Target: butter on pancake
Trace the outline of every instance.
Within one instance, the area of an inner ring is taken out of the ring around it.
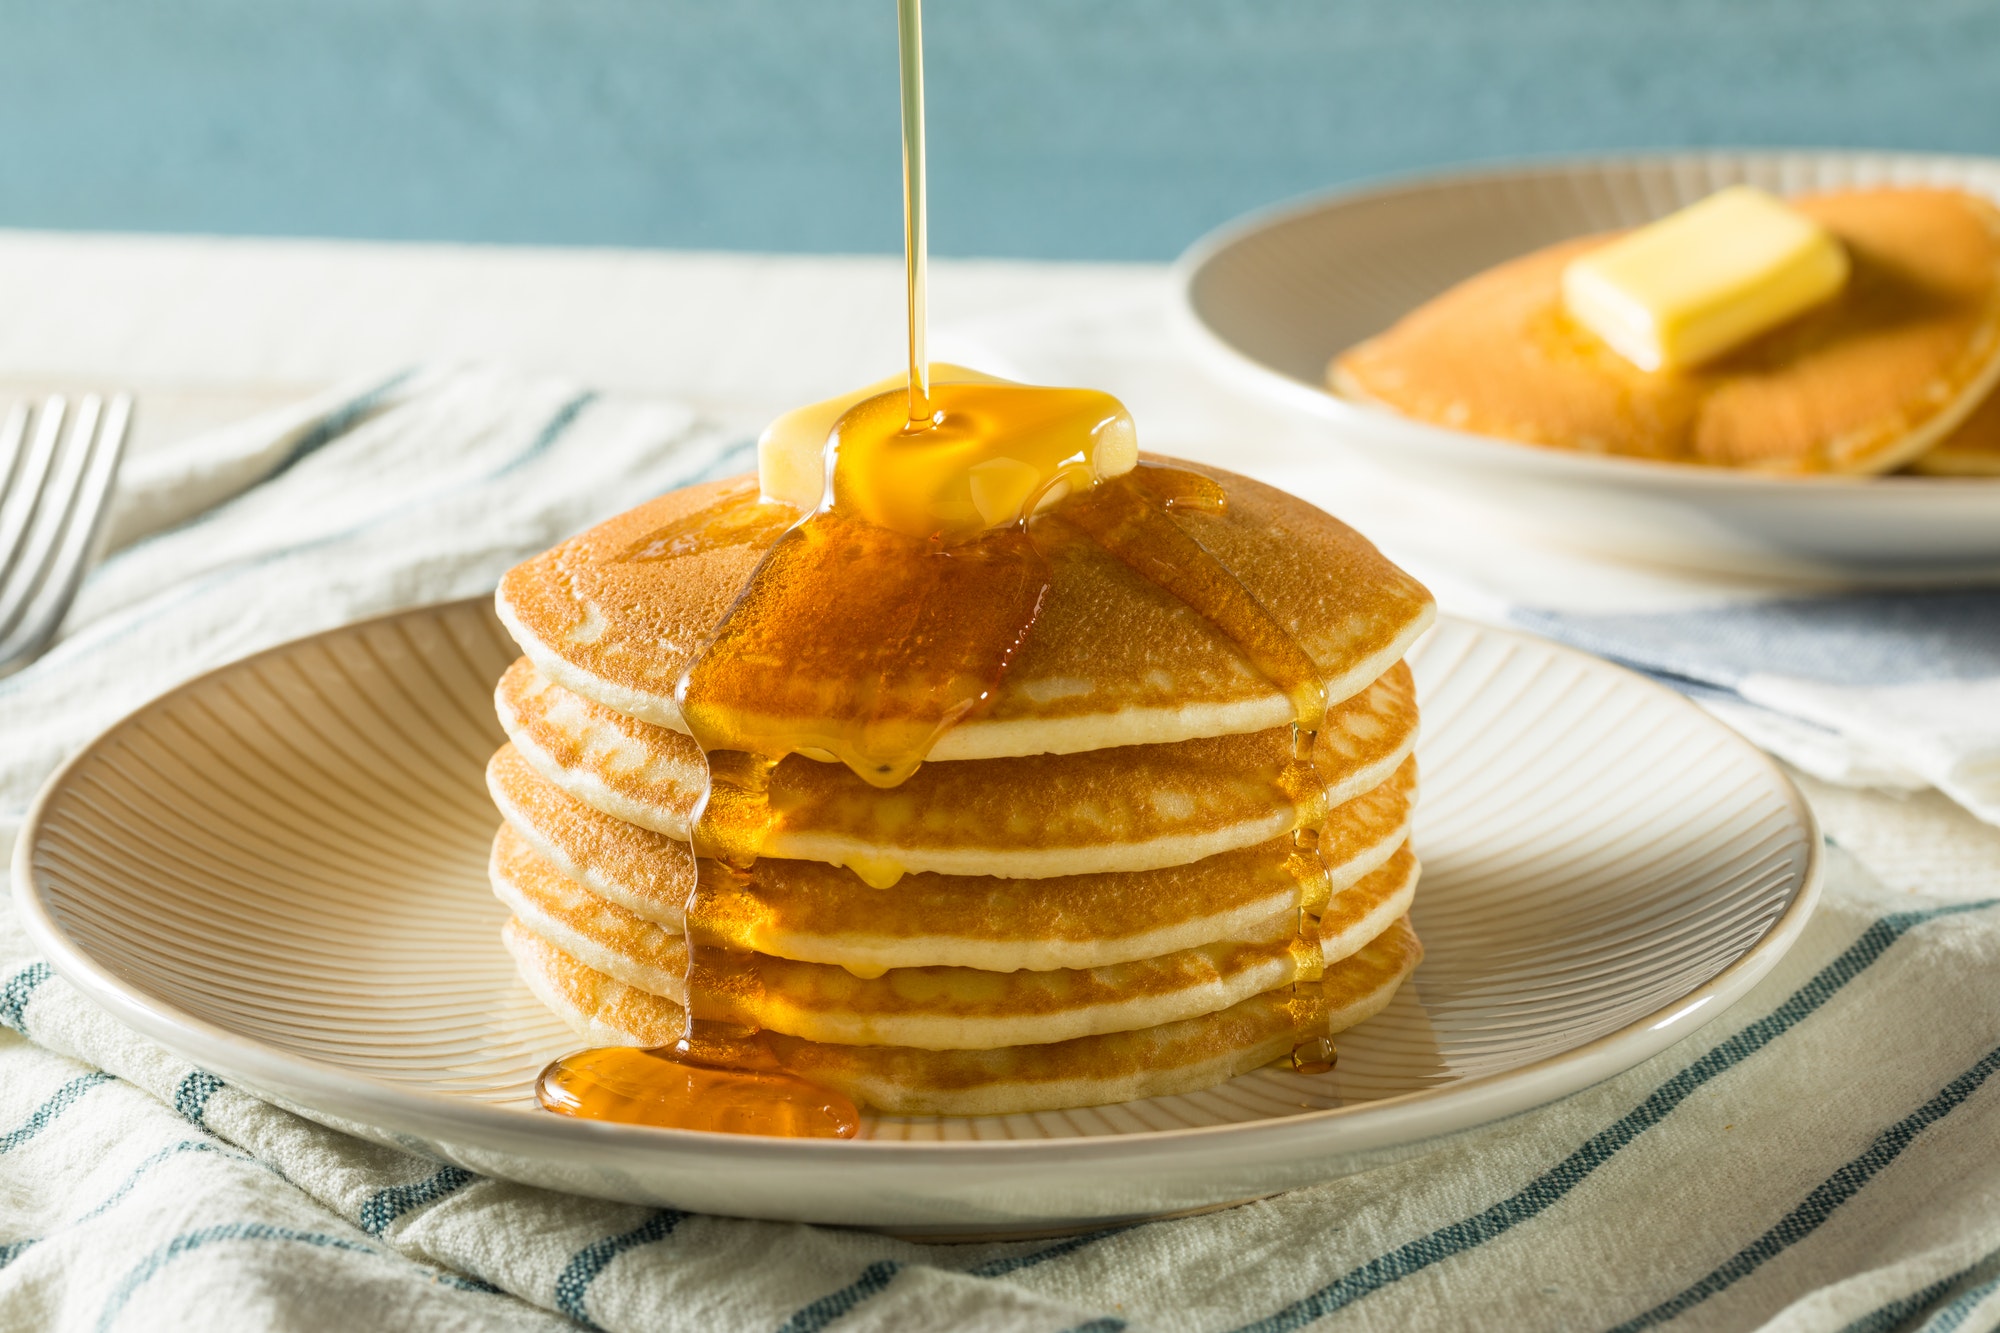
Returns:
[[[898,788],[874,788],[841,765],[790,755],[772,773],[768,794],[772,818],[760,854],[848,866],[872,882],[886,885],[908,871],[1029,877],[1147,869],[1186,863],[1317,824],[1326,810],[1385,782],[1409,754],[1416,738],[1417,710],[1409,667],[1397,661],[1379,679],[1332,710],[1318,734],[1313,758],[1324,790],[1288,791],[1292,738],[1288,727],[1154,745],[965,762],[927,763]],[[525,658],[506,673],[495,692],[501,720],[520,755],[554,785],[607,814],[673,837],[685,837],[706,771],[698,746],[684,734],[618,713],[549,682]]]
[[[1881,189],[1802,197],[1788,202],[1843,242],[1852,272],[1841,296],[1712,362],[1677,372],[1642,372],[1563,313],[1559,278],[1568,261],[1609,238],[1593,237],[1558,244],[1484,272],[1419,308],[1386,332],[1336,357],[1328,374],[1341,395],[1446,427],[1555,448],[1784,473],[1878,473],[1899,467],[1924,454],[1966,420],[2000,377],[2000,211],[1983,198],[1940,189]]]
[[[1017,880],[922,873],[906,876],[890,890],[875,890],[844,869],[816,862],[765,858],[743,873],[694,856],[687,844],[597,812],[545,781],[508,745],[488,765],[489,788],[507,821],[496,839],[492,869],[496,879],[530,877],[546,867],[673,935],[684,932],[683,908],[698,872],[704,877],[698,930],[721,946],[800,961],[834,964],[866,977],[900,966],[961,966],[1000,972],[1108,966],[1245,935],[1277,915],[1304,907],[1304,886],[1290,864],[1292,841],[1284,837],[1183,865],[1144,871]],[[1394,856],[1407,840],[1417,777],[1412,758],[1388,781],[1329,813],[1318,840],[1332,897],[1321,923],[1331,957],[1374,918],[1355,915],[1363,900],[1342,894]]]
[[[1941,476],[2000,476],[2000,387],[1995,387],[1958,427],[1911,463],[1911,470],[1923,474]]]
[[[1151,1027],[1041,1043],[976,1050],[840,1044],[772,1034],[767,1040],[787,1069],[890,1114],[1001,1114],[1110,1103],[1191,1091],[1257,1068],[1285,1055],[1306,1032],[1345,1029],[1380,1011],[1421,959],[1421,948],[1405,917],[1327,972],[1316,987],[1267,991],[1217,1012]],[[503,928],[503,939],[528,987],[587,1041],[600,1045],[670,1046],[681,1036],[685,1012],[674,1001],[608,976],[531,931],[517,917]]]
[[[1289,724],[1293,708],[1216,627],[1054,517],[1046,518],[1052,582],[1030,635],[986,709],[945,732],[929,756],[940,761],[1084,751],[1256,731]],[[575,693],[641,720],[680,730],[674,687],[773,541],[800,515],[785,505],[760,502],[754,477],[677,490],[607,521],[512,569],[502,580],[495,604],[504,622],[543,674]],[[1227,513],[1182,520],[1318,664],[1335,702],[1360,692],[1403,656],[1434,615],[1431,596],[1357,533],[1311,505],[1269,487],[1215,469],[1180,464],[1223,483],[1229,499]]]

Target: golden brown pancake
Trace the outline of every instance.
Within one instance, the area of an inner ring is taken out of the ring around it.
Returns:
[[[1051,517],[1049,552],[1053,579],[1031,633],[986,709],[943,734],[930,758],[951,760],[1083,751],[1256,731],[1289,724],[1294,708],[1209,621]],[[639,506],[512,569],[501,581],[496,607],[518,642],[546,676],[581,696],[661,727],[679,728],[674,686],[771,543],[799,514],[784,506],[759,503],[755,478],[739,478],[681,490]],[[1431,597],[1358,534],[1309,504],[1266,486],[1214,469],[1178,463],[1219,480],[1229,493],[1227,514],[1173,516],[1226,566],[1299,642],[1325,675],[1333,701],[1359,693],[1397,661],[1433,616]]]
[[[1790,202],[1842,240],[1852,261],[1852,278],[1840,297],[1713,362],[1680,372],[1642,372],[1564,314],[1558,285],[1569,259],[1612,238],[1600,236],[1564,242],[1481,273],[1419,308],[1386,332],[1338,356],[1328,372],[1336,392],[1428,423],[1554,448],[1784,473],[1879,473],[1921,456],[1965,419],[2000,376],[2000,211],[1985,200],[1947,189],[1879,189],[1799,198]]]
[[[905,967],[862,978],[841,967],[710,949],[697,951],[691,978],[684,939],[603,899],[523,849],[505,846],[504,833],[493,858],[493,887],[525,928],[601,972],[682,1005],[692,983],[697,1016],[823,1042],[896,1045],[933,1049],[988,1049],[1150,1027],[1224,1009],[1252,996],[1315,976],[1326,960],[1307,960],[1295,942],[1296,912],[1280,913],[1235,938],[1110,967],[1002,973],[959,967]],[[1334,942],[1340,958],[1355,953],[1407,911],[1419,869],[1407,848],[1341,895],[1344,917],[1374,926]]]
[[[1378,681],[1334,710],[1318,734],[1313,760],[1326,788],[1294,793],[1286,786],[1293,743],[1290,728],[1112,750],[927,764],[898,788],[874,788],[841,765],[789,755],[772,774],[768,795],[773,817],[761,854],[847,866],[879,886],[908,871],[1028,877],[1145,869],[1184,864],[1319,823],[1323,812],[1387,781],[1415,745],[1417,712],[1409,669],[1398,661]],[[519,754],[547,780],[599,811],[673,837],[684,837],[707,773],[698,747],[684,734],[621,715],[547,681],[524,658],[505,674],[496,692],[499,714]]]
[[[1093,1105],[1191,1091],[1254,1069],[1286,1054],[1301,1036],[1316,1030],[1342,1030],[1380,1011],[1421,959],[1421,948],[1405,917],[1365,947],[1328,971],[1319,986],[1265,992],[1216,1013],[1144,1029],[996,1049],[931,1051],[916,1048],[822,1043],[774,1034],[767,1039],[787,1069],[881,1111],[896,1114],[982,1115]],[[589,1042],[600,1045],[670,1046],[680,1037],[685,1018],[679,1004],[601,973],[511,919],[502,936],[529,988]]]
[[[743,874],[694,856],[687,844],[594,811],[546,782],[508,745],[488,765],[489,788],[508,823],[496,841],[496,857],[505,863],[527,852],[635,915],[678,935],[697,870],[703,875],[701,937],[727,947],[801,961],[836,964],[864,976],[906,966],[960,966],[1002,971],[1097,967],[1143,959],[1235,936],[1301,905],[1302,883],[1290,867],[1292,844],[1288,836],[1180,866],[1133,872],[1020,880],[918,873],[885,890],[873,889],[846,870],[821,863],[764,858]],[[1319,847],[1329,873],[1328,891],[1336,895],[1384,864],[1406,840],[1416,783],[1416,762],[1410,758],[1389,781],[1333,811],[1321,829]],[[1331,930],[1340,899],[1325,914]]]
[[[2000,387],[1989,392],[1975,410],[1957,428],[1911,463],[1911,470],[1923,474],[1943,476],[2000,476]]]

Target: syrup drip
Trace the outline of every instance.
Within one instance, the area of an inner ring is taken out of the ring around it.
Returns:
[[[538,1081],[537,1098],[546,1109],[571,1116],[674,1128],[787,1137],[851,1138],[859,1128],[859,1112],[849,1099],[783,1071],[764,1043],[726,1032],[722,1037],[702,1036],[700,1059],[689,1042],[660,1051],[615,1046],[577,1052],[547,1067]]]
[[[1049,567],[1024,530],[1015,527],[955,545],[908,536],[829,508],[791,529],[773,547],[678,690],[681,715],[703,749],[751,752],[774,760],[801,749],[834,756],[871,784],[888,788],[907,780],[941,734],[989,697],[1034,623],[1048,585]]]
[[[1194,537],[1168,517],[1169,510],[1219,514],[1227,507],[1222,487],[1207,477],[1180,469],[1142,463],[1126,485],[1102,485],[1061,508],[1061,518],[1085,531],[1096,543],[1152,583],[1180,599],[1218,627],[1259,672],[1285,693],[1294,706],[1296,726],[1316,735],[1326,714],[1325,686],[1314,663],[1289,632]]]
[[[676,693],[682,719],[708,759],[709,779],[693,822],[692,849],[740,876],[756,862],[775,819],[767,793],[776,763],[792,752],[841,761],[874,786],[895,787],[914,773],[941,735],[988,703],[1034,625],[1050,580],[1047,524],[1067,525],[1213,623],[1294,705],[1294,754],[1277,778],[1300,812],[1287,869],[1302,887],[1290,1005],[1301,1027],[1321,1012],[1316,987],[1324,968],[1317,926],[1329,879],[1317,849],[1325,786],[1311,763],[1314,740],[1327,712],[1323,680],[1298,642],[1173,515],[1221,516],[1228,505],[1221,486],[1200,474],[1149,464],[1133,468],[1131,421],[1109,395],[990,381],[931,384],[924,348],[925,229],[919,0],[898,0],[902,64],[909,366],[906,388],[864,398],[840,414],[825,445],[826,482],[820,508],[794,524],[787,504],[746,505],[740,490],[637,541],[623,555],[630,561],[661,560],[717,546],[769,545],[745,588],[683,676]],[[851,1100],[787,1072],[734,1000],[748,976],[747,959],[715,934],[708,875],[699,873],[687,900],[687,1016],[681,1041],[662,1049],[606,1048],[573,1053],[547,1067],[537,1084],[540,1104],[560,1114],[689,1129],[799,1137],[853,1137],[860,1119]],[[1331,1047],[1324,1038],[1302,1042],[1291,1061],[1303,1073],[1331,1069]]]

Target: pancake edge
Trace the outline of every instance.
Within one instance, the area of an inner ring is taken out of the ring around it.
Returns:
[[[1147,708],[1053,720],[1025,718],[996,723],[973,718],[946,730],[927,758],[934,762],[1075,753],[1143,744],[1159,744],[1254,732],[1291,724],[1296,714],[1288,698],[1274,690],[1236,702],[1167,709]],[[547,679],[588,700],[648,723],[688,735],[674,701],[652,693],[629,689],[574,666],[526,630],[506,598],[504,587],[495,591],[495,612],[521,651]],[[1381,649],[1366,656],[1326,684],[1329,709],[1358,695],[1405,656],[1414,643],[1436,621],[1436,604],[1432,599]],[[1059,734],[1055,744],[1027,739],[1038,729]]]
[[[778,986],[744,1012],[717,1016],[802,1040],[830,1046],[888,1046],[929,1051],[986,1050],[1052,1044],[1081,1038],[1149,1029],[1229,1009],[1250,998],[1299,983],[1299,964],[1286,939],[1265,944],[1220,941],[1121,966],[1135,967],[1219,949],[1236,955],[1225,972],[1210,953],[1211,974],[1168,989],[1143,989],[1116,998],[1049,1009],[991,1013],[866,1010],[832,1004],[817,1010],[796,1002]],[[575,928],[546,909],[538,893],[500,874],[497,855],[490,864],[491,891],[527,932],[597,972],[677,1006],[686,1006],[685,954],[667,961],[652,956],[663,937],[684,950],[683,939],[639,918],[614,924],[620,929],[639,927],[639,935],[624,949]],[[1417,876],[1413,868],[1373,911],[1333,945],[1339,962],[1368,946],[1406,914]],[[836,970],[838,965],[776,961],[782,966]],[[1366,938],[1352,938],[1369,924],[1380,928]],[[596,905],[630,917],[601,898]],[[1018,978],[1018,973],[983,973],[992,977]],[[571,882],[576,891],[588,897],[589,889]],[[940,969],[978,975],[978,969]]]
[[[1300,1033],[1296,1026],[1281,1028],[1251,1044],[1197,1063],[1170,1069],[1143,1067],[1116,1078],[971,1082],[957,1087],[914,1087],[884,1076],[813,1069],[806,1076],[884,1114],[972,1116],[1017,1114],[1111,1104],[1196,1092],[1270,1064],[1288,1054]],[[679,1022],[679,1007],[632,989],[564,954],[561,958],[580,974],[575,980],[590,987],[598,1002],[590,1013],[535,964],[535,952],[562,953],[511,920],[499,932],[526,988],[585,1042],[601,1046],[656,1047],[671,1043]],[[1422,947],[1405,919],[1399,923],[1404,934],[1395,972],[1386,982],[1327,1014],[1328,1030],[1338,1033],[1384,1010],[1422,959]],[[648,1031],[612,1024],[597,1016],[609,1010],[630,1011],[636,1007],[652,1023]],[[1190,1032],[1218,1024],[1265,1001],[1261,995],[1225,1012],[1186,1021]]]

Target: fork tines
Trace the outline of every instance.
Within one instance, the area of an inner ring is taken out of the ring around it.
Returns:
[[[13,408],[0,427],[0,675],[6,675],[35,659],[53,638],[93,557],[125,441],[131,413],[131,397],[120,393],[107,403],[96,393],[82,398],[65,433],[68,403],[61,395],[50,396],[34,414],[24,403]]]

